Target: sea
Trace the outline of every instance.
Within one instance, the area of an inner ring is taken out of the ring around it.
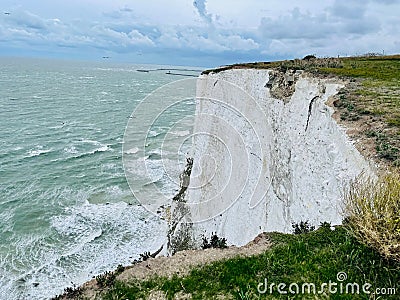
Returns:
[[[135,109],[153,92],[167,85],[190,76],[194,78],[200,74],[201,68],[113,63],[106,60],[99,62],[84,62],[18,58],[0,58],[0,299],[49,299],[62,292],[67,287],[79,285],[99,274],[115,269],[119,265],[128,265],[146,251],[155,251],[165,242],[167,225],[161,216],[147,210],[132,191],[146,189],[148,175],[139,167],[129,174],[136,177],[128,183],[123,161],[123,143],[127,125],[132,118],[152,119],[154,111],[144,109],[144,114],[134,115]],[[131,149],[128,154],[144,154],[132,160],[148,162],[152,182],[167,195],[173,196],[179,186],[179,180],[168,181],[172,176],[176,179],[183,170],[190,143],[195,108],[194,101],[187,100],[163,111],[163,116],[156,119],[146,134],[145,152]],[[168,144],[167,136],[186,140],[177,149],[176,142]],[[138,150],[143,144],[143,134],[133,135],[133,145],[137,137]],[[166,158],[171,164],[167,175],[163,162]],[[176,126],[179,117],[185,120]]]

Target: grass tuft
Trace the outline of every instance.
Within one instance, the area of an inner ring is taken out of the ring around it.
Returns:
[[[347,216],[347,225],[356,238],[361,242],[375,249],[385,257],[389,259],[400,261],[400,178],[399,169],[378,178],[376,181],[370,178],[360,177],[350,185],[345,198],[345,212]]]

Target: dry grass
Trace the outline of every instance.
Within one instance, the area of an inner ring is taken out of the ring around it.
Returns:
[[[375,249],[385,257],[392,260],[400,261],[400,174],[398,169],[394,169],[389,173],[380,177],[376,180],[369,178],[361,177],[351,184],[346,194],[345,201],[345,213],[348,217],[348,226],[359,241]]]

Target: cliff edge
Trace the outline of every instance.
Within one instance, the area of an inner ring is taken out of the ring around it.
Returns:
[[[228,243],[240,246],[247,243],[260,233],[273,231],[291,232],[292,224],[307,220],[316,225],[326,221],[336,225],[342,222],[341,201],[345,186],[361,173],[374,175],[373,168],[359,152],[342,127],[333,118],[334,109],[328,105],[334,95],[345,86],[345,82],[337,78],[326,78],[301,71],[269,69],[240,69],[234,68],[215,72],[208,72],[200,76],[197,82],[196,110],[192,156],[193,162],[189,184],[184,194],[172,206],[172,212],[169,249],[170,253],[190,247],[195,247],[201,236],[209,236],[213,233],[226,238]]]

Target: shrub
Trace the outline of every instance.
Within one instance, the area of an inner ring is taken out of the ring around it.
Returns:
[[[99,274],[101,275],[96,276],[97,285],[102,288],[109,287],[111,287],[114,283],[116,278],[116,274],[112,272],[106,272],[103,274]]]
[[[296,234],[300,234],[307,233],[315,230],[315,226],[311,225],[308,221],[303,222],[302,220],[300,223],[292,223],[293,233]]]
[[[305,60],[312,60],[318,58],[313,54],[309,54],[311,55],[307,55],[302,59]]]
[[[151,259],[151,253],[147,251],[147,252],[142,253],[144,254],[140,254],[140,259],[143,261],[145,261],[149,259],[150,257]]]
[[[60,295],[54,296],[56,297],[51,298],[51,300],[72,299],[80,299],[81,295],[82,297],[83,290],[80,286],[76,286],[74,283],[73,287],[68,287],[64,289],[64,293]]]
[[[121,274],[125,269],[126,268],[122,265],[120,263],[117,267],[116,271],[114,272],[117,274]]]
[[[323,230],[329,230],[329,231],[331,230],[331,226],[332,226],[330,222],[321,222],[319,228],[321,228]]]
[[[216,234],[212,234],[212,235],[209,242],[207,238],[203,236],[202,239],[203,243],[202,244],[202,249],[215,248],[227,248],[226,241],[226,240],[227,239],[218,237]]]
[[[346,225],[359,241],[377,250],[380,254],[386,258],[400,261],[400,177],[399,170],[396,169],[385,175],[381,176],[376,180],[362,176],[350,184],[345,196],[345,203]]]

